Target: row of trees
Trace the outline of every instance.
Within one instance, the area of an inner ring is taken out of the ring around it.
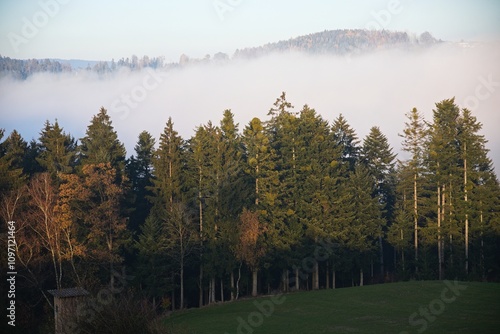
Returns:
[[[419,36],[406,32],[379,30],[357,29],[341,29],[337,30],[327,30],[273,43],[269,43],[262,46],[240,49],[235,52],[233,58],[253,58],[266,55],[273,53],[294,52],[302,52],[312,54],[333,54],[337,55],[352,54],[356,54],[373,51],[378,49],[391,48],[413,49],[425,46],[431,46],[439,42],[429,32],[424,32]]]
[[[429,279],[443,278],[499,279],[500,188],[485,146],[486,140],[480,133],[481,125],[468,109],[460,109],[452,99],[437,103],[431,122],[426,122],[415,108],[409,113],[402,134],[402,149],[407,152],[408,159],[398,161],[384,134],[375,126],[361,142],[342,114],[330,124],[306,104],[298,113],[283,93],[271,107],[267,121],[254,118],[240,131],[230,110],[225,110],[219,126],[209,122],[196,128],[194,135],[186,141],[177,133],[170,117],[157,142],[147,130],[140,133],[134,154],[128,159],[104,107],[92,119],[85,136],[78,142],[55,123],[46,122],[38,140],[27,144],[15,130],[0,144],[0,166],[1,214],[4,231],[8,221],[16,221],[17,254],[27,306],[39,295],[50,305],[45,290],[77,285],[91,288],[106,284],[113,288],[116,284],[116,274],[124,266],[135,279],[128,283],[157,306],[181,308],[237,298],[241,295],[280,290],[329,288],[406,278]],[[331,246],[326,255],[316,252],[326,243]]]
[[[51,59],[29,59],[25,60],[17,59],[13,59],[9,57],[4,57],[0,55],[0,77],[7,76],[20,80],[24,80],[37,73],[71,73],[79,70],[79,67],[75,68],[68,62]],[[154,57],[144,56],[140,58],[133,54],[131,58],[122,58],[115,62],[115,60],[107,61],[90,61],[85,68],[86,71],[95,73],[99,75],[103,75],[115,72],[120,69],[126,68],[132,71],[138,71],[145,68],[160,69],[167,69],[177,67],[175,63],[169,64],[165,63],[164,57]]]

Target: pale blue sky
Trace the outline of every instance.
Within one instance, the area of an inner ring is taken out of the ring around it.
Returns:
[[[500,39],[500,0],[444,0],[440,1],[424,0],[310,0],[306,1],[282,0],[110,0],[103,1],[91,0],[0,0],[0,55],[16,58],[72,58],[94,60],[107,60],[135,55],[165,56],[167,61],[177,61],[183,52],[194,58],[221,51],[231,55],[237,48],[254,46],[315,32],[334,29],[375,27],[419,33],[427,31],[444,40],[483,40]],[[29,29],[30,24],[35,26],[35,31]],[[375,13],[381,14],[378,21]],[[215,7],[219,3],[219,12]]]

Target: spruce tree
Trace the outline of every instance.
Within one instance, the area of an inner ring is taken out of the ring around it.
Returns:
[[[478,206],[478,200],[474,196],[473,188],[478,187],[484,187],[483,180],[492,178],[489,174],[493,174],[493,170],[491,161],[487,156],[488,151],[485,146],[487,142],[483,135],[479,134],[482,126],[468,109],[463,109],[458,122],[458,129],[457,138],[460,149],[459,163],[462,170],[462,177],[463,184],[461,188],[462,192],[459,203],[460,215],[460,219],[463,220],[464,246],[464,271],[467,276],[469,273],[469,257],[470,235],[470,225],[473,221],[475,226],[477,225],[477,218],[480,217],[475,210]]]
[[[119,140],[117,134],[112,125],[111,120],[105,108],[101,107],[101,108],[98,114],[93,116],[91,122],[86,131],[86,136],[82,138],[79,148],[79,161],[82,165],[87,164],[91,164],[110,163],[112,167],[117,170],[117,177],[121,178],[123,174],[125,165],[125,157],[126,153],[124,145]]]
[[[333,158],[332,147],[329,142],[329,127],[327,122],[312,109],[305,105],[301,111],[298,122],[296,170],[294,178],[297,202],[296,214],[301,224],[295,228],[290,228],[296,244],[300,240],[310,240],[309,247],[301,247],[309,254],[313,253],[315,248],[319,245],[320,240],[331,237],[329,233],[330,213],[331,208],[328,196],[328,189],[331,184],[329,174],[330,164]],[[313,271],[313,289],[319,289],[319,264],[315,259]],[[296,265],[307,254],[295,254]],[[329,267],[326,268],[326,285],[329,286]]]
[[[152,205],[150,200],[153,195],[151,191],[153,175],[153,163],[155,139],[146,131],[139,133],[138,141],[135,147],[136,156],[132,155],[128,161],[126,166],[127,176],[131,185],[130,190],[131,194],[130,196],[133,210],[130,214],[128,223],[131,230],[137,232],[139,226],[143,224],[150,212]]]
[[[234,254],[238,242],[237,237],[234,232],[238,226],[239,216],[244,207],[248,207],[251,203],[250,197],[252,193],[252,186],[248,176],[244,172],[244,166],[245,154],[241,136],[238,130],[238,124],[235,123],[233,113],[229,109],[224,111],[222,119],[220,123],[221,135],[221,170],[219,194],[220,220],[219,218],[219,232],[218,236],[221,241],[217,250],[218,258],[221,274],[225,274],[229,273],[229,279],[231,291],[231,299],[235,299],[234,292],[234,270],[237,266],[237,262]],[[221,276],[221,300],[224,300],[223,278]]]
[[[0,189],[3,193],[11,190],[20,188],[28,180],[24,170],[26,153],[28,149],[28,145],[17,131],[13,130],[11,134],[0,144],[0,170],[2,173],[0,176]],[[3,137],[4,130],[0,133]]]
[[[252,198],[254,203],[251,207],[247,208],[252,214],[255,214],[260,224],[264,227],[266,231],[262,237],[266,240],[266,244],[276,249],[281,249],[279,234],[284,228],[275,217],[276,207],[279,207],[278,198],[278,192],[279,180],[277,171],[275,169],[275,161],[273,158],[273,149],[270,145],[269,137],[266,134],[264,126],[260,119],[254,117],[243,131],[243,140],[245,147],[247,158],[245,172],[252,178],[253,190]],[[258,267],[257,264],[254,268],[253,277],[256,278]]]
[[[372,176],[375,186],[374,197],[378,199],[384,221],[383,225],[388,227],[394,218],[395,190],[395,155],[387,140],[378,127],[372,127],[368,135],[364,140],[362,150],[362,158]],[[384,230],[381,229],[381,235],[379,235],[379,247],[380,275],[384,276],[384,263],[383,236]]]
[[[140,226],[140,233],[134,247],[138,250],[138,267],[137,275],[141,283],[141,287],[145,292],[147,296],[153,300],[153,304],[156,305],[156,297],[164,294],[169,291],[173,290],[172,281],[166,279],[169,267],[166,258],[166,254],[167,242],[162,221],[151,215],[146,218],[143,225]],[[176,302],[172,297],[172,303]]]
[[[415,273],[418,273],[419,249],[419,229],[422,222],[423,215],[421,211],[422,201],[422,189],[423,177],[425,172],[424,155],[428,132],[427,127],[423,118],[415,107],[410,112],[406,114],[407,122],[405,122],[405,127],[402,134],[400,135],[403,139],[402,146],[402,150],[410,154],[410,157],[402,164],[400,169],[405,169],[409,172],[400,175],[407,175],[407,177],[400,178],[398,184],[403,189],[404,197],[402,194],[401,199],[411,201],[411,215],[413,222],[413,239],[415,267]],[[403,210],[407,210],[408,206],[405,203],[399,206]]]
[[[334,121],[331,131],[335,148],[340,152],[339,161],[344,175],[353,170],[360,157],[360,142],[354,130],[348,123],[341,113]]]
[[[41,130],[39,141],[40,141],[41,151],[39,157],[35,160],[53,177],[57,177],[61,173],[72,173],[76,163],[76,143],[73,137],[65,133],[56,120],[54,124],[52,124],[48,121],[45,122],[44,129]]]
[[[167,212],[171,212],[174,204],[183,201],[182,191],[184,175],[185,145],[184,140],[180,137],[178,133],[174,128],[174,124],[171,118],[169,117],[163,132],[160,136],[158,149],[155,152],[153,160],[154,173],[153,186],[151,189],[155,195],[153,202],[158,213],[162,211]]]
[[[458,159],[460,155],[460,151],[457,140],[458,132],[458,123],[460,115],[460,111],[453,98],[436,103],[436,109],[433,110],[433,122],[430,129],[430,135],[428,147],[428,162],[430,170],[433,175],[434,182],[437,188],[435,193],[436,203],[437,229],[438,263],[438,275],[439,279],[444,279],[445,255],[445,246],[447,241],[449,248],[449,266],[453,258],[453,239],[460,236],[458,223],[456,213],[456,202],[458,198],[458,191],[462,182],[460,182],[462,175],[459,168]]]

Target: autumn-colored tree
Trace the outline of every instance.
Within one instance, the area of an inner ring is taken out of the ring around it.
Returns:
[[[258,213],[250,211],[244,208],[240,218],[241,223],[239,229],[239,244],[236,251],[236,255],[239,260],[245,262],[252,272],[252,296],[257,296],[257,277],[260,258],[265,254],[264,244],[261,239],[261,235],[265,232],[265,228],[259,221],[259,217]]]
[[[65,263],[69,261],[73,270],[75,280],[79,283],[79,277],[75,265],[75,257],[84,255],[83,247],[75,238],[75,230],[69,204],[70,201],[76,198],[81,197],[82,193],[76,193],[77,189],[68,189],[68,182],[61,186],[62,194],[49,173],[42,173],[36,175],[30,183],[28,187],[28,191],[31,208],[28,213],[29,215],[28,226],[38,237],[37,239],[41,247],[49,254],[53,269],[56,286],[59,290],[63,285],[63,280]]]
[[[110,285],[113,289],[115,276],[113,274],[114,266],[122,261],[122,257],[120,254],[120,248],[127,240],[126,220],[120,214],[120,202],[124,193],[124,187],[116,184],[116,170],[112,167],[111,163],[94,164],[84,165],[82,169],[83,175],[82,183],[85,190],[85,196],[82,200],[86,208],[86,213],[84,216],[84,224],[86,228],[85,244],[90,254],[95,261],[108,264],[110,272]]]
[[[41,245],[50,255],[51,262],[53,267],[57,290],[62,287],[63,265],[63,251],[61,229],[58,224],[54,210],[57,200],[57,191],[48,173],[43,173],[36,176],[29,184],[28,191],[33,208],[30,217],[30,227],[36,234]]]

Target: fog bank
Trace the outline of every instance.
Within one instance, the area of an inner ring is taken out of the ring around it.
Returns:
[[[33,76],[22,82],[6,78],[0,79],[0,127],[5,128],[7,134],[16,128],[27,141],[38,137],[45,120],[55,120],[76,138],[82,138],[93,115],[103,106],[108,110],[120,140],[125,143],[129,157],[141,131],[146,129],[157,139],[171,116],[177,131],[185,138],[192,137],[195,127],[210,121],[219,124],[224,109],[232,109],[241,130],[254,116],[266,120],[268,110],[282,91],[286,91],[288,99],[299,112],[306,103],[331,123],[341,112],[362,139],[373,125],[379,126],[399,154],[401,138],[397,136],[404,129],[405,113],[416,107],[431,122],[434,103],[454,96],[459,107],[468,107],[483,125],[483,133],[489,141],[487,146],[496,166],[500,165],[500,131],[496,130],[500,122],[500,48],[498,44],[484,44],[469,48],[460,48],[456,45],[444,44],[431,49],[410,52],[393,50],[352,57],[312,56],[297,54],[281,54],[258,59],[232,61],[226,64],[198,64],[166,72],[147,70],[136,72],[123,71],[101,79],[85,72],[60,75],[46,73]]]

